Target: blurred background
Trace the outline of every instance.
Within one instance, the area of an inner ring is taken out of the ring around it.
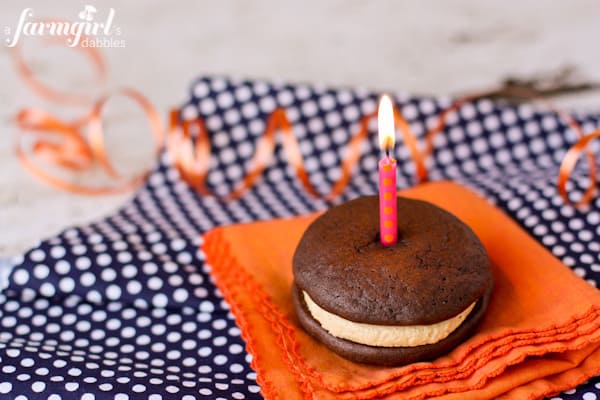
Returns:
[[[106,63],[108,76],[101,86],[94,77],[94,69],[82,54],[64,46],[47,46],[37,37],[22,37],[18,45],[25,59],[39,78],[52,87],[97,96],[112,88],[126,86],[136,88],[147,96],[165,120],[169,109],[184,101],[191,80],[202,74],[231,75],[239,77],[407,92],[422,95],[457,95],[514,83],[533,87],[554,95],[553,100],[567,109],[600,111],[600,51],[600,3],[596,0],[580,0],[556,2],[520,0],[466,1],[364,1],[340,0],[283,2],[274,0],[244,1],[116,1],[3,1],[0,5],[0,26],[3,30],[3,40],[10,38],[25,7],[31,8],[34,17],[55,20],[75,20],[87,4],[96,7],[96,20],[103,21],[111,8],[115,9],[113,25],[119,27],[124,46],[99,49]],[[16,159],[14,149],[18,134],[13,117],[24,107],[44,108],[67,120],[77,119],[89,111],[89,106],[64,106],[41,98],[21,79],[9,48],[2,44],[0,51],[0,257],[16,256],[40,239],[74,224],[92,221],[117,209],[131,194],[88,197],[65,193],[41,183],[26,173]],[[153,164],[151,137],[147,121],[134,103],[116,99],[105,111],[107,146],[116,167],[128,175],[149,167]],[[78,182],[95,181],[93,175],[75,178]]]

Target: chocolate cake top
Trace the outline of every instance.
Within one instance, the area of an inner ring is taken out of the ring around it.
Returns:
[[[483,295],[492,284],[492,276],[487,255],[480,241],[468,226],[449,213],[427,202],[398,197],[398,244],[384,247],[379,240],[379,207],[377,195],[359,198],[331,208],[312,223],[304,234],[293,256],[293,270],[296,284],[309,295],[323,309],[352,321],[373,324],[396,325],[432,324],[455,316]]]

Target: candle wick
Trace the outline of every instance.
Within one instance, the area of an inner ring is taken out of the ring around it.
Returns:
[[[388,158],[389,160],[390,155],[390,151],[388,147],[387,146],[385,150],[386,158]]]

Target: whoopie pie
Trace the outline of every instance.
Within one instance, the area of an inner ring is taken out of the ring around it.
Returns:
[[[310,225],[299,242],[293,258],[294,283],[292,289],[292,297],[299,322],[308,333],[341,356],[356,362],[381,365],[400,365],[433,359],[448,352],[471,335],[483,316],[492,292],[493,282],[489,259],[481,242],[469,227],[450,213],[428,202],[397,197],[398,223],[398,243],[386,247],[379,241],[379,216],[377,195],[359,198],[331,208]]]

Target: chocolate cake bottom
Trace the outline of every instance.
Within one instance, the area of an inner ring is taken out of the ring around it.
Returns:
[[[462,324],[448,336],[444,339],[436,343],[412,347],[379,347],[360,344],[336,337],[328,333],[311,315],[298,286],[294,284],[292,288],[292,297],[296,313],[300,323],[307,332],[337,354],[354,362],[386,366],[398,366],[421,361],[426,361],[434,359],[449,352],[472,334],[484,314],[492,292],[492,284],[488,288],[482,298],[478,300],[476,306]]]

